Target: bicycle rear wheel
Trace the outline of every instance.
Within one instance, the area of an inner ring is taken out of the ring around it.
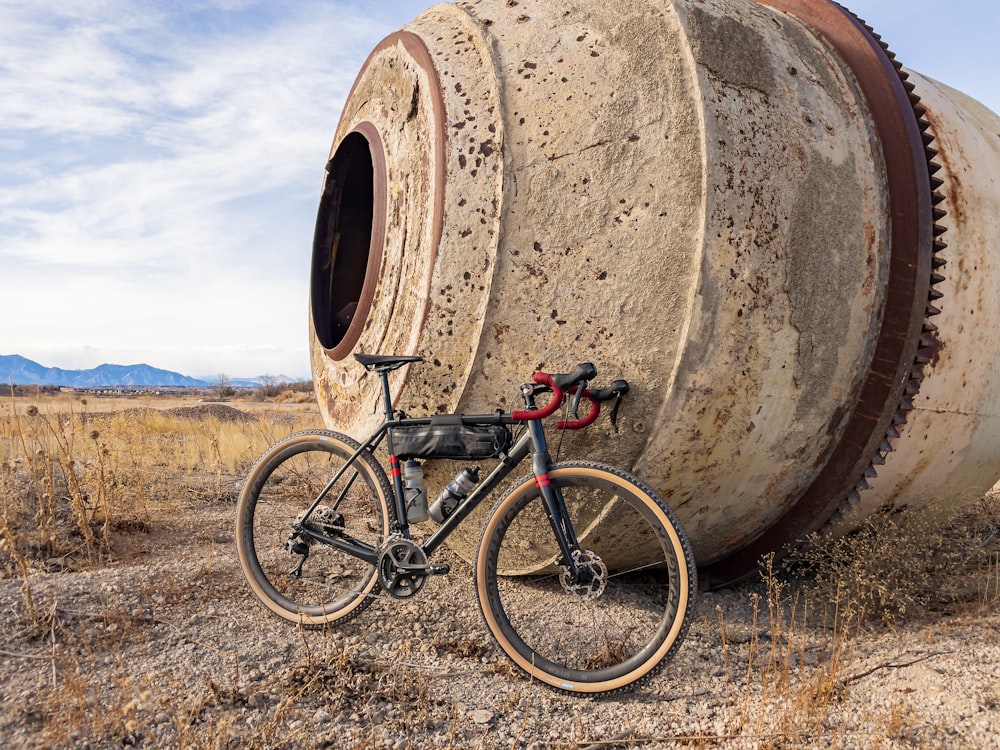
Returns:
[[[360,613],[380,591],[376,566],[331,546],[293,534],[293,526],[360,446],[347,435],[321,430],[298,432],[276,443],[257,462],[248,477],[237,505],[237,548],[240,565],[254,594],[271,612],[288,621],[311,628],[347,619]],[[327,536],[353,539],[377,548],[388,535],[389,517],[387,499],[393,495],[384,471],[368,452],[363,452],[325,496],[307,524]]]
[[[690,602],[696,590],[696,570],[690,545],[674,513],[657,493],[638,478],[614,467],[588,462],[559,464],[548,473],[551,484],[560,489],[582,550],[577,563],[592,574],[586,583],[570,581],[564,566],[534,477],[525,478],[497,503],[482,532],[476,559],[476,588],[486,625],[509,657],[528,674],[550,686],[567,691],[598,693],[616,691],[654,674],[683,639]]]

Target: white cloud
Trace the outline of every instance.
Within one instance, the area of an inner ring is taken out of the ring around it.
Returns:
[[[102,2],[50,2],[42,6],[0,1],[0,156],[6,165],[0,178],[0,333],[0,351],[44,355],[43,364],[77,366],[68,360],[141,361],[186,372],[225,371],[235,376],[277,371],[264,358],[279,358],[298,376],[308,367],[306,305],[311,235],[323,167],[342,103],[363,60],[379,38],[414,15],[392,22],[368,20],[344,3],[219,2],[159,4],[106,0]]]
[[[194,375],[221,371],[237,376],[307,368],[307,288],[312,229],[323,167],[344,98],[367,54],[382,36],[412,19],[433,0],[283,2],[279,0],[213,0],[155,3],[132,0],[50,0],[46,3],[0,0],[0,303],[0,353],[20,353],[52,366],[87,367],[106,362],[145,362]],[[1000,109],[999,74],[991,46],[1000,6],[955,0],[944,17],[931,0],[857,0],[849,5],[881,32],[906,65],[980,97],[989,106]]]
[[[122,257],[122,251],[135,252],[133,239],[171,233],[164,225],[181,229],[188,221],[195,226],[189,238],[204,237],[206,226],[228,227],[214,235],[232,234],[232,222],[224,221],[219,209],[232,200],[283,189],[301,194],[316,190],[340,103],[356,73],[357,50],[330,50],[327,41],[338,31],[348,39],[377,36],[363,21],[335,19],[328,13],[313,17],[306,13],[275,26],[228,38],[171,36],[151,63],[140,58],[135,50],[165,20],[157,14],[118,28],[105,25],[75,31],[45,67],[14,63],[0,79],[0,99],[20,102],[4,109],[3,127],[28,142],[33,133],[53,134],[56,143],[34,140],[48,147],[31,153],[19,147],[16,160],[24,180],[0,188],[0,230],[17,226],[18,244],[6,251],[59,264],[67,257],[60,249],[73,235],[83,247],[74,259],[97,263]],[[53,144],[56,158],[70,162],[59,171],[47,171],[40,162],[51,159]],[[16,60],[31,57],[39,33],[23,42]],[[162,251],[155,245],[143,245],[149,255]]]

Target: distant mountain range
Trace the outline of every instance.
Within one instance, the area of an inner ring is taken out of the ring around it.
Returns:
[[[207,387],[218,384],[216,382],[195,378],[143,364],[129,365],[104,364],[88,370],[66,370],[59,368],[46,367],[19,355],[0,355],[0,385],[49,385],[79,388],[124,386],[129,387],[163,386],[174,387]],[[256,387],[263,384],[268,378],[262,376],[255,379],[229,379],[228,383],[235,387]],[[289,378],[279,376],[272,381],[288,382]]]

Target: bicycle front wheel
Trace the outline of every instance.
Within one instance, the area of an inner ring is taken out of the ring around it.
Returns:
[[[549,472],[550,483],[561,491],[580,549],[576,562],[585,575],[573,581],[562,559],[534,477],[526,477],[498,502],[483,530],[476,557],[476,588],[485,623],[507,655],[528,674],[552,687],[569,691],[597,693],[616,691],[652,675],[680,643],[687,628],[686,615],[696,588],[696,570],[690,545],[674,513],[654,490],[636,477],[617,468],[590,462],[559,464]]]
[[[357,541],[377,548],[388,535],[389,521],[387,499],[393,495],[384,471],[368,452],[362,452],[335,485],[327,485],[358,449],[358,443],[346,435],[323,430],[295,433],[272,446],[258,461],[248,477],[237,505],[237,548],[240,565],[254,594],[271,612],[288,621],[310,628],[345,620],[361,612],[380,591],[376,566],[331,546],[294,534],[294,526],[319,495],[327,490],[307,524],[326,536]]]

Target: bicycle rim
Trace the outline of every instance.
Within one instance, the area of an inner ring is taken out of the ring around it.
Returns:
[[[689,545],[674,514],[651,488],[622,470],[588,462],[558,465],[549,474],[550,481],[561,490],[584,556],[580,563],[594,572],[589,586],[576,586],[560,573],[559,552],[533,477],[525,479],[497,504],[483,531],[477,556],[477,591],[486,624],[509,657],[528,674],[557,689],[593,693],[617,691],[654,673],[684,637],[689,600],[696,588],[694,561]],[[628,531],[627,556],[622,555],[624,529]]]
[[[254,593],[268,609],[282,618],[306,626],[316,626],[350,618],[364,609],[379,590],[376,567],[330,546],[293,537],[293,526],[359,446],[351,438],[324,430],[293,434],[270,449],[258,462],[248,478],[238,505],[237,539],[240,564]],[[388,516],[385,499],[391,492],[383,470],[364,453],[328,492],[308,524],[328,536],[346,536],[377,548],[388,533]]]

